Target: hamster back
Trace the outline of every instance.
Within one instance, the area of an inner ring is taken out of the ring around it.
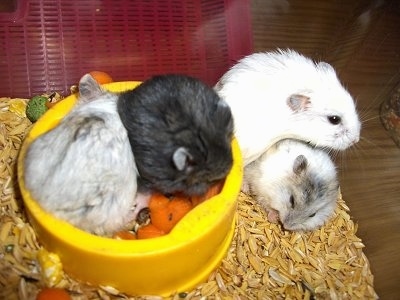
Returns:
[[[139,186],[140,191],[153,190],[166,194],[181,192],[188,195],[204,193],[210,185],[226,176],[232,165],[231,141],[233,134],[233,122],[230,108],[219,97],[213,89],[207,86],[197,79],[183,75],[168,74],[151,78],[143,83],[134,90],[120,94],[118,101],[118,111],[122,121],[128,132],[130,142],[140,177]]]
[[[283,140],[272,147],[256,161],[247,166],[245,172],[245,180],[255,198],[267,211],[273,209],[277,211],[284,228],[288,230],[313,230],[324,224],[333,213],[338,195],[339,186],[335,166],[327,153],[320,149],[313,148],[302,142],[291,140]]]
[[[126,131],[119,118],[116,105],[117,95],[103,91],[90,75],[85,75],[79,83],[80,95],[76,105],[55,128],[39,136],[29,145],[24,162],[24,178],[25,184],[35,200],[47,211],[81,229],[100,235],[110,235],[114,232],[122,229],[131,219],[131,211],[133,207],[137,187],[136,176],[136,167]]]

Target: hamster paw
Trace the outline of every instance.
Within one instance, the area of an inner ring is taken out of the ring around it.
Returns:
[[[250,186],[249,182],[247,182],[244,178],[241,186],[241,191],[246,194],[250,195]]]
[[[136,195],[135,200],[135,204],[132,211],[131,212],[131,216],[132,220],[136,220],[139,214],[139,212],[148,207],[149,202],[151,197],[151,194],[139,193],[139,191]]]
[[[279,213],[278,211],[273,209],[269,209],[267,212],[267,218],[269,222],[274,223],[275,223],[275,224],[279,222]]]

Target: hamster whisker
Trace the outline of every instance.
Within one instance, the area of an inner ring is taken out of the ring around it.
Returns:
[[[380,115],[378,114],[373,115],[369,116],[366,115],[368,114],[362,114],[362,116],[360,112],[360,120],[362,124],[364,124],[377,119],[380,119]]]
[[[380,146],[371,139],[364,136],[361,136],[360,139],[360,141],[367,143],[372,146],[373,146],[378,149],[384,153],[386,153],[387,150],[383,147]]]
[[[362,154],[366,154],[365,148],[359,143],[356,144],[352,146],[354,147],[351,147],[347,150],[351,151],[350,153],[359,155]],[[365,138],[362,136],[359,138],[362,140]]]
[[[332,158],[336,158],[346,151],[341,151],[334,149],[329,148],[327,151],[330,155]]]
[[[399,73],[395,73],[382,87],[380,87],[378,92],[372,99],[364,109],[369,110],[367,111],[372,111],[376,109],[376,107],[379,107],[382,102],[388,97],[390,97],[391,89],[396,85],[400,78],[400,74]],[[367,86],[370,84],[368,82],[364,84]],[[376,104],[379,103],[379,105]]]
[[[369,141],[366,137],[360,136],[360,142],[354,145],[346,150],[341,152],[338,158],[335,162],[336,162],[340,170],[341,175],[343,176],[344,172],[350,171],[355,169],[362,175],[365,171],[365,165],[364,160],[370,158],[370,152],[366,149],[370,148],[364,146],[364,142],[369,142],[374,145],[374,143]],[[350,163],[351,160],[351,165]]]
[[[348,170],[349,170],[349,161],[357,162],[358,168],[356,169],[362,170],[364,169],[364,165],[363,161],[364,161],[362,157],[366,155],[364,148],[360,146],[360,143],[358,143],[353,145],[349,148],[344,151],[342,151],[338,152],[338,156],[337,156],[335,161],[337,164],[342,174]]]
[[[331,156],[334,162],[337,164],[339,170],[340,169],[345,169],[346,162],[348,161],[347,155],[348,157],[348,151],[350,150],[345,150],[347,151],[335,151]]]

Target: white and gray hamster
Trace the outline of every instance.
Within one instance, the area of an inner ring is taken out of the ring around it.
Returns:
[[[287,139],[279,142],[270,147],[260,158],[246,166],[245,170],[244,185],[248,191],[267,212],[269,221],[276,222],[278,218],[285,229],[293,231],[304,231],[316,229],[324,224],[333,213],[339,193],[339,184],[335,166],[328,153],[320,149],[312,147],[304,142]]]
[[[122,122],[126,127],[139,174],[138,183],[140,192],[157,191],[163,194],[171,194],[179,192],[188,195],[203,194],[212,184],[225,178],[233,164],[231,145],[233,134],[233,118],[229,107],[218,95],[214,90],[197,79],[185,75],[167,74],[152,77],[144,82],[134,90],[120,95],[118,102],[118,109]]]
[[[104,91],[91,76],[87,74],[80,79],[79,86],[79,97],[76,105],[61,121],[58,126],[38,137],[29,145],[24,162],[24,180],[27,188],[35,200],[47,211],[81,229],[99,235],[110,235],[116,231],[121,230],[134,218],[135,197],[137,190],[137,170],[127,134],[117,112],[117,94]]]
[[[359,140],[361,126],[352,97],[340,83],[333,67],[324,62],[317,63],[292,50],[277,50],[279,51],[254,53],[242,59],[222,76],[215,89],[231,108],[235,125],[234,134],[237,139],[241,149],[245,165],[255,160],[271,146],[278,141],[287,138],[291,138],[309,142],[316,146],[338,150],[344,150]]]

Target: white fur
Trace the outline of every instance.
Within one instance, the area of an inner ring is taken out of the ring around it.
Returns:
[[[231,108],[235,124],[235,134],[241,148],[245,165],[255,160],[272,145],[278,141],[287,138],[297,139],[309,142],[317,146],[340,150],[344,150],[359,140],[361,126],[352,97],[340,83],[333,68],[327,63],[316,64],[311,60],[292,50],[279,50],[275,52],[255,53],[242,59],[225,74],[216,85],[215,89]],[[298,112],[294,112],[287,104],[288,97],[294,94],[301,94],[310,98],[310,105]],[[333,125],[327,119],[327,115],[336,115],[342,118],[341,124]]]
[[[313,230],[325,223],[326,221],[333,213],[338,195],[338,181],[335,167],[328,154],[324,151],[320,149],[312,148],[304,143],[293,140],[284,140],[274,145],[257,160],[246,167],[245,172],[244,184],[249,186],[249,190],[260,204],[263,207],[268,211],[271,209],[278,211],[280,219],[285,229],[292,230]],[[297,176],[293,170],[293,166],[295,159],[300,155],[305,156],[308,162],[306,170],[301,176]],[[305,197],[305,192],[311,186],[317,187],[310,195],[310,197]],[[291,208],[290,199],[291,194],[296,198],[295,209]],[[313,213],[317,213],[314,217],[310,217]]]

